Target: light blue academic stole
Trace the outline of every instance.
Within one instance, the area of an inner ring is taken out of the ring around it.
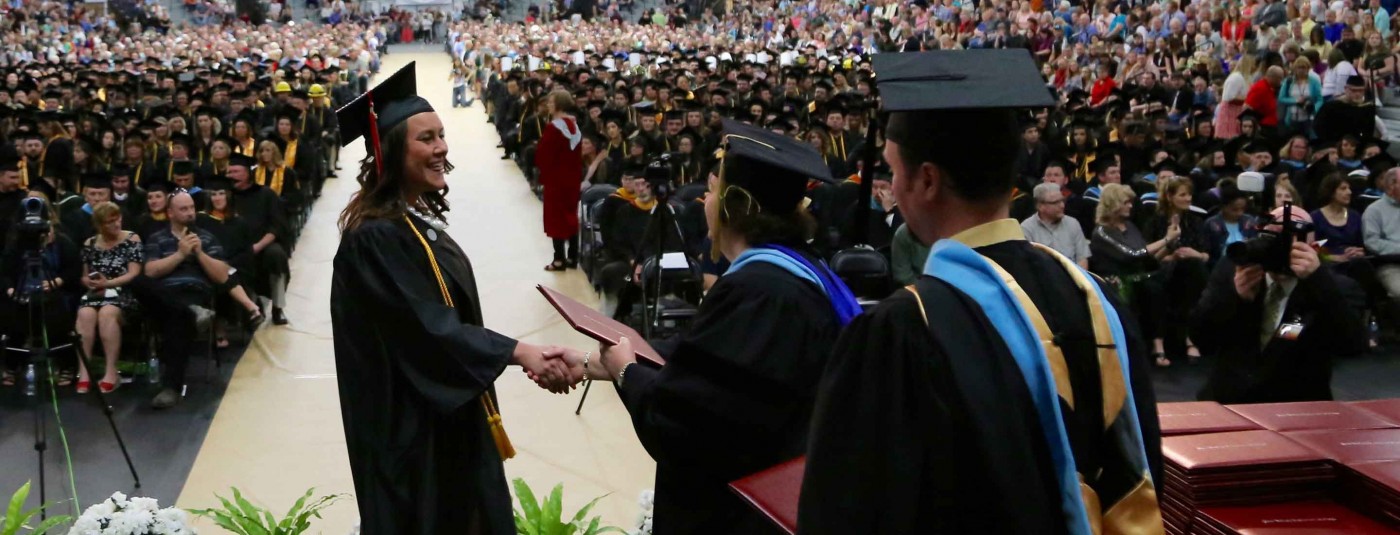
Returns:
[[[851,292],[846,286],[824,263],[814,264],[806,260],[794,250],[775,244],[768,244],[747,249],[733,260],[725,275],[737,271],[747,265],[756,262],[770,264],[779,267],[796,277],[810,282],[818,287],[831,303],[839,324],[843,327],[851,322],[853,318],[861,313],[861,308]]]
[[[1106,432],[1117,449],[1106,454],[1119,456],[1143,478],[1121,496],[1111,496],[1102,502],[1096,491],[1081,481],[1063,422],[1060,399],[1065,397],[1072,408],[1074,395],[1064,368],[1063,355],[1055,350],[1059,362],[1053,362],[1045,347],[1053,338],[1037,309],[1034,321],[1022,303],[1034,306],[1006,271],[965,244],[944,238],[933,246],[923,273],[946,282],[975,301],[1006,344],[1026,382],[1051,454],[1069,534],[1090,535],[1097,533],[1161,533],[1162,522],[1148,466],[1131,387],[1126,338],[1119,318],[1100,288],[1082,268],[1045,246],[1036,247],[1055,256],[1070,273],[1086,296],[1094,321],[1104,393]],[[1057,370],[1063,377],[1056,381]]]

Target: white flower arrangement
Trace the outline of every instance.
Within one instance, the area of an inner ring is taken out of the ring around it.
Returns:
[[[161,509],[156,499],[144,497],[129,498],[118,491],[109,498],[86,509],[69,530],[68,535],[196,535],[195,531],[188,526],[188,516],[186,512],[174,507]]]
[[[651,535],[653,528],[654,500],[654,491],[651,489],[646,489],[641,492],[638,499],[638,504],[641,509],[636,524],[636,528],[629,532],[629,535]]]

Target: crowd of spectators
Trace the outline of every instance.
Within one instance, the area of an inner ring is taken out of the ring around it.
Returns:
[[[324,180],[334,175],[338,144],[334,109],[361,92],[378,66],[377,23],[254,25],[231,18],[216,24],[163,27],[92,13],[81,6],[33,0],[12,3],[0,16],[6,32],[0,55],[0,208],[0,235],[5,237],[0,263],[0,321],[7,346],[32,349],[46,342],[55,346],[71,343],[93,357],[83,363],[72,350],[56,353],[55,383],[63,387],[111,392],[142,370],[162,386],[152,405],[165,409],[181,400],[189,358],[207,353],[193,344],[197,336],[222,350],[235,329],[256,329],[266,316],[275,325],[286,325],[285,298],[290,278],[288,258]],[[24,355],[8,351],[0,369],[0,385],[12,387],[24,379]]]
[[[539,180],[534,147],[559,114],[548,103],[560,91],[573,99],[569,112],[582,128],[582,214],[602,228],[583,227],[584,252],[601,256],[588,275],[610,294],[641,276],[637,267],[649,258],[655,182],[643,180],[647,167],[664,158],[675,187],[668,196],[679,221],[676,244],[711,276],[723,272],[707,258],[702,217],[688,217],[714,165],[721,118],[739,119],[805,140],[825,155],[838,186],[812,185],[809,209],[820,223],[814,245],[830,258],[861,244],[886,253],[894,284],[907,284],[919,274],[928,249],[903,230],[878,150],[868,174],[862,162],[870,125],[879,120],[870,64],[872,55],[930,50],[1024,48],[1040,67],[1057,106],[1025,112],[1016,170],[1021,180],[1007,207],[1030,239],[1053,247],[1112,283],[1138,316],[1160,367],[1221,348],[1219,333],[1200,325],[1202,296],[1214,271],[1233,269],[1225,250],[1257,235],[1273,209],[1288,204],[1311,220],[1317,247],[1349,315],[1345,332],[1329,330],[1328,358],[1365,350],[1367,322],[1380,329],[1369,345],[1400,339],[1400,272],[1390,240],[1400,232],[1400,198],[1392,193],[1395,165],[1378,111],[1396,93],[1400,32],[1391,31],[1396,0],[1129,2],[818,0],[663,4],[634,16],[619,16],[617,3],[562,2],[515,25],[459,20],[450,28],[448,49],[470,79],[501,136],[503,158],[516,160],[533,183]],[[591,264],[589,259],[557,254],[549,269]],[[598,184],[617,189],[605,200],[588,194]],[[853,194],[868,177],[870,198]]]

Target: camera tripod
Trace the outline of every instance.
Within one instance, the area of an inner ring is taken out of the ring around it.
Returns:
[[[51,347],[48,330],[46,294],[41,282],[46,280],[41,251],[36,249],[24,252],[25,280],[29,282],[16,290],[15,298],[22,306],[27,319],[27,339],[21,347],[10,347],[7,337],[0,337],[6,351],[25,355],[25,395],[33,399],[34,436],[39,480],[39,504],[47,504],[45,455],[47,448],[47,424],[44,403],[52,405],[71,476],[71,459],[57,403],[57,386],[53,376],[54,366],[50,357],[53,352],[72,349],[90,371],[94,369],[88,355],[83,351],[80,337],[72,332],[73,342]],[[95,396],[110,426],[127,465],[133,477],[135,489],[141,487],[140,479],[113,416],[113,410],[100,388],[93,388],[89,391]],[[77,494],[74,479],[69,478],[75,516],[82,512],[77,510]],[[47,509],[40,509],[41,519],[47,519]]]

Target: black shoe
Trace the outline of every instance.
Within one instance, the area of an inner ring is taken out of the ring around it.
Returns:
[[[272,311],[272,323],[279,326],[286,325],[289,323],[282,308],[274,307]]]
[[[507,154],[505,154],[499,159],[503,160],[507,160],[511,159],[511,155]]]

